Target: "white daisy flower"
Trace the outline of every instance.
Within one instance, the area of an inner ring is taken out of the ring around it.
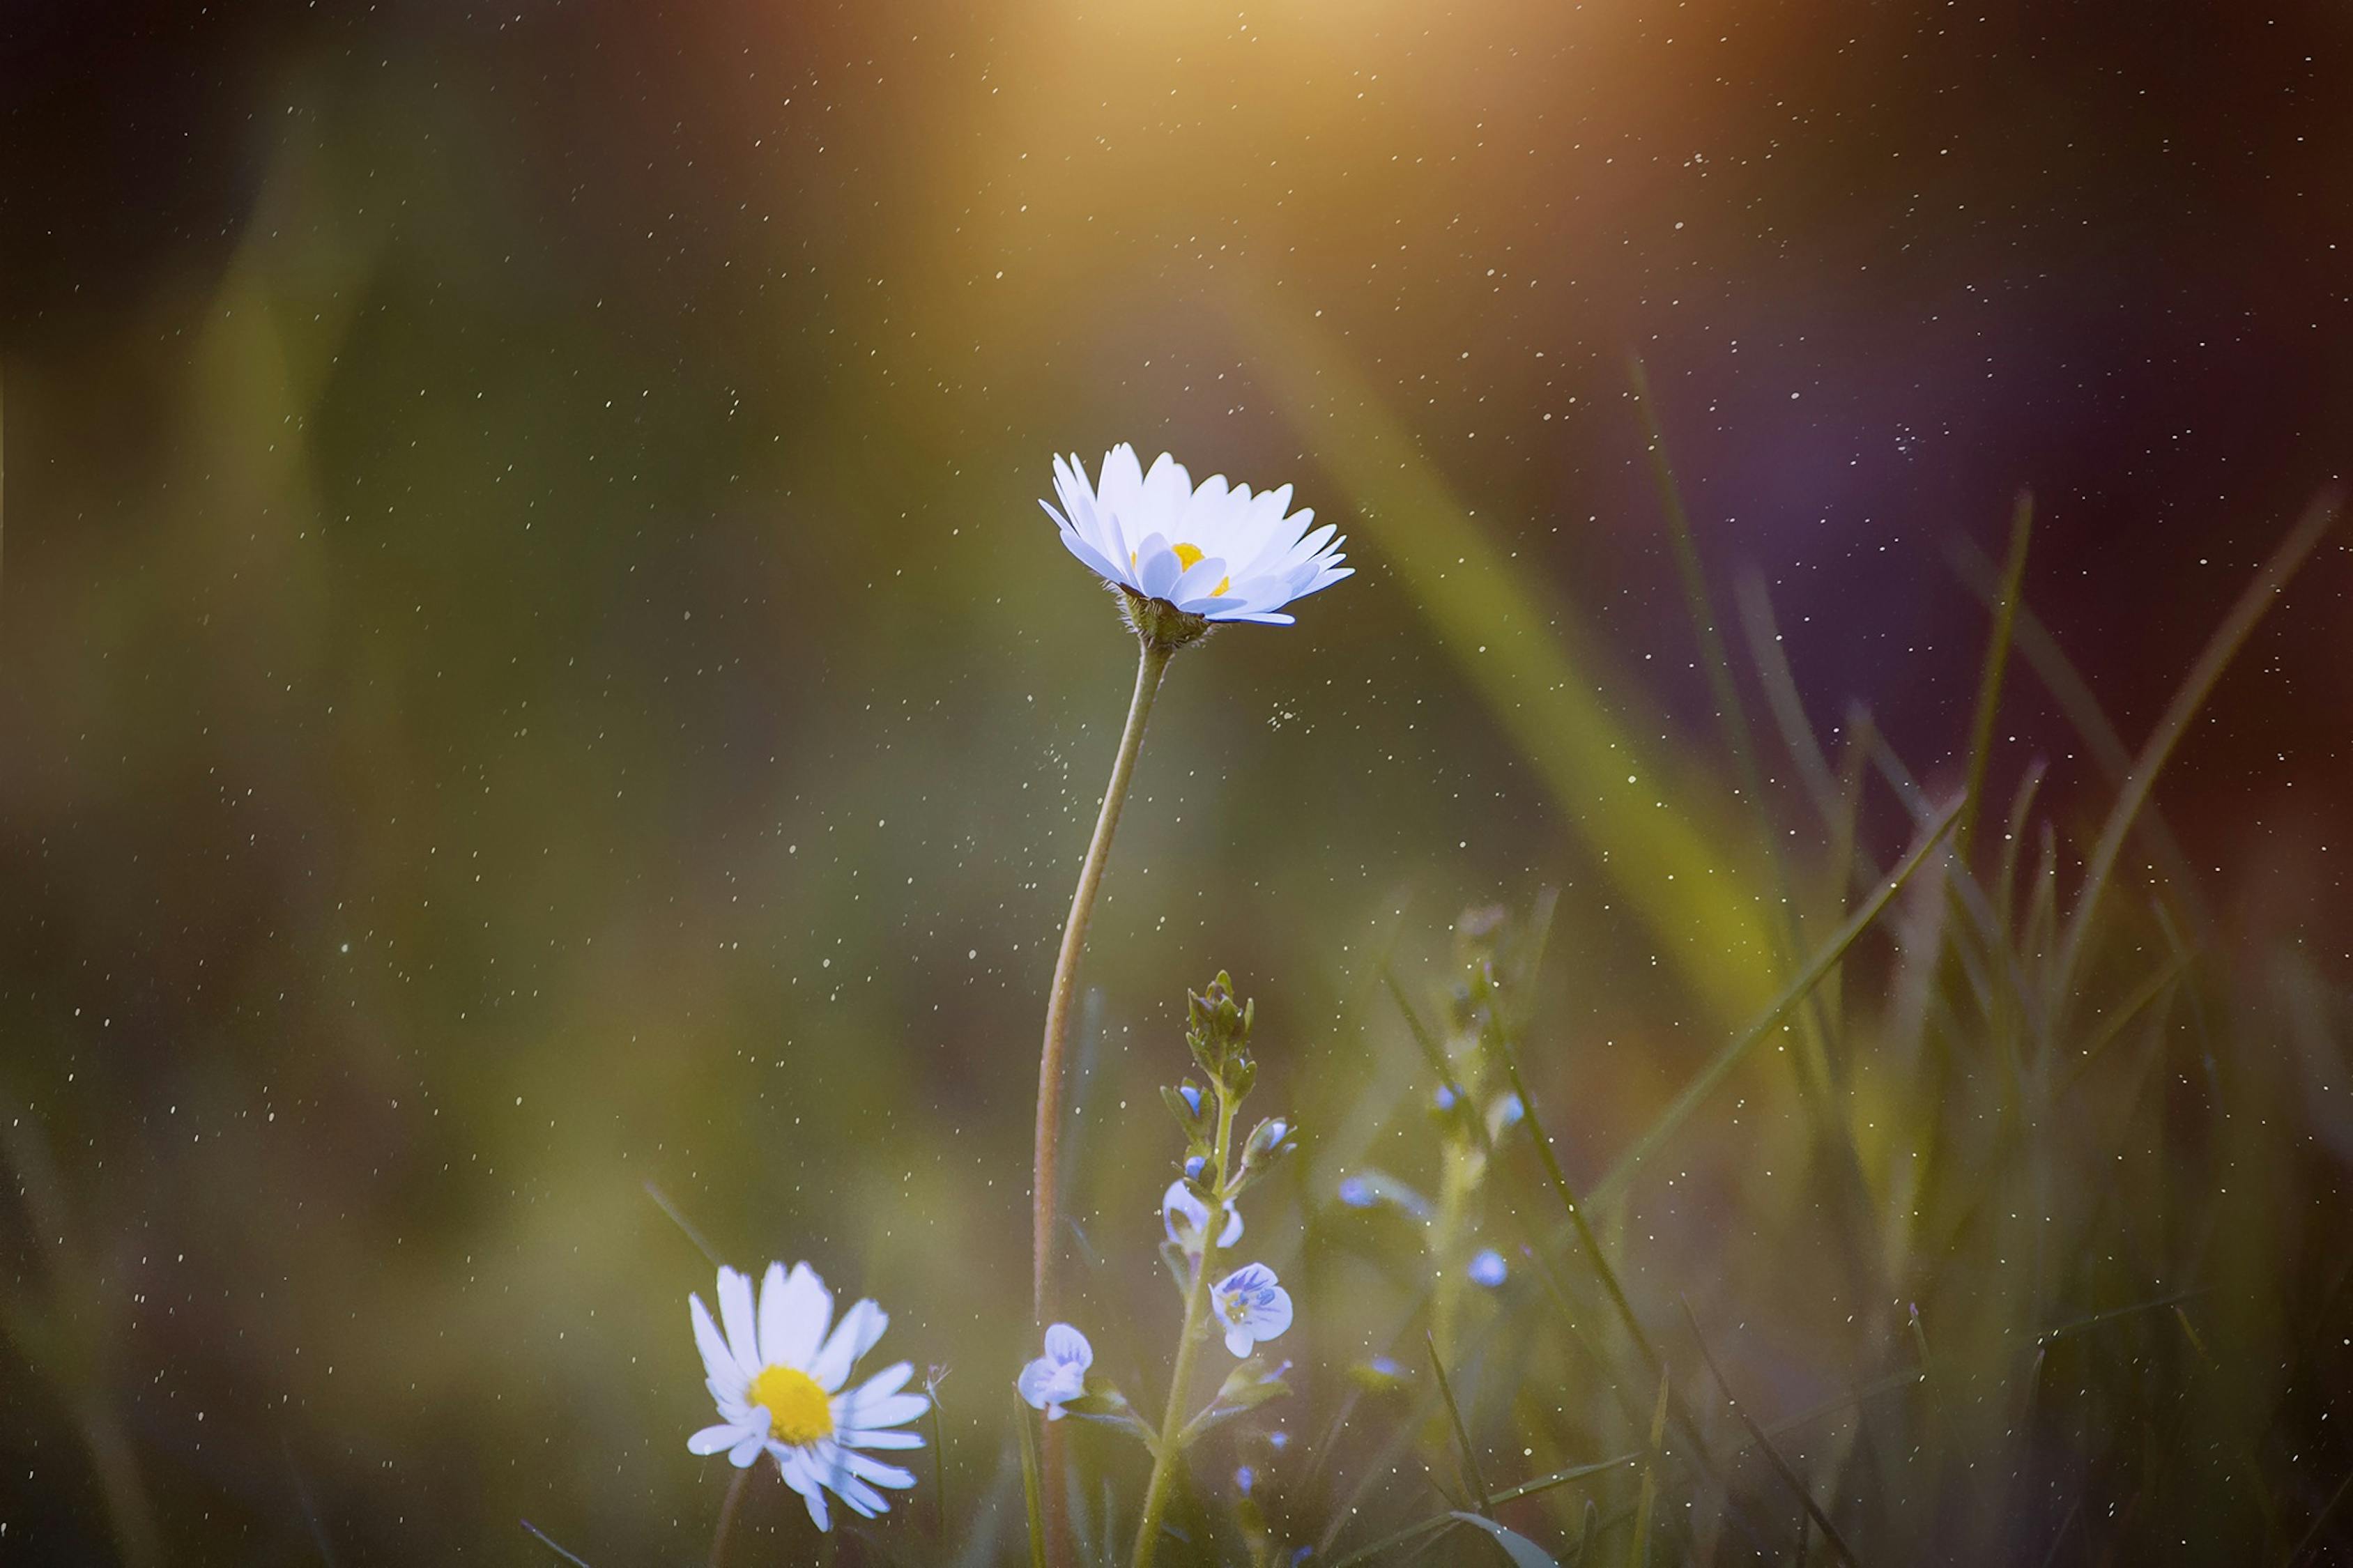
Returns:
[[[1198,1253],[1209,1219],[1207,1205],[1180,1179],[1172,1183],[1163,1196],[1162,1213],[1166,1234],[1186,1254]],[[1220,1248],[1230,1247],[1242,1235],[1243,1222],[1232,1199],[1228,1199],[1223,1206],[1226,1218],[1216,1245]]]
[[[1077,457],[1055,458],[1055,487],[1062,508],[1040,500],[1071,552],[1106,581],[1145,599],[1158,599],[1207,620],[1292,624],[1282,607],[1350,574],[1332,524],[1312,530],[1313,510],[1287,514],[1293,492],[1290,485],[1258,493],[1214,475],[1195,488],[1186,468],[1164,452],[1145,474],[1132,446],[1123,443],[1107,453],[1092,486]]]
[[[1028,1363],[1017,1380],[1017,1390],[1029,1405],[1045,1412],[1050,1420],[1062,1418],[1061,1402],[1080,1397],[1084,1392],[1085,1376],[1093,1358],[1091,1344],[1082,1331],[1068,1323],[1055,1323],[1045,1331],[1043,1356]]]
[[[1219,1321],[1225,1324],[1225,1342],[1229,1352],[1239,1358],[1248,1358],[1255,1343],[1277,1338],[1290,1328],[1293,1315],[1292,1300],[1271,1269],[1254,1262],[1235,1270],[1213,1288],[1212,1306]]]
[[[902,1361],[843,1393],[850,1370],[881,1336],[888,1318],[871,1299],[855,1303],[828,1334],[833,1299],[807,1264],[769,1265],[755,1304],[750,1278],[724,1266],[718,1272],[718,1294],[723,1335],[698,1295],[690,1298],[693,1330],[722,1422],[693,1434],[687,1446],[697,1456],[724,1452],[738,1469],[751,1466],[764,1451],[773,1457],[786,1483],[801,1495],[818,1529],[829,1530],[827,1489],[863,1517],[887,1511],[888,1502],[876,1487],[910,1488],[915,1477],[904,1468],[871,1459],[858,1449],[906,1449],[923,1445],[918,1433],[896,1430],[929,1408],[924,1396],[902,1392],[913,1369]]]

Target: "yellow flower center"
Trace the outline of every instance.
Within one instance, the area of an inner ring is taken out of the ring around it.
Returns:
[[[808,1444],[831,1435],[835,1429],[828,1396],[810,1376],[797,1369],[773,1363],[764,1369],[753,1382],[747,1394],[751,1403],[770,1412],[772,1435],[779,1441],[795,1447]]]
[[[1172,547],[1173,552],[1178,559],[1181,568],[1188,571],[1204,558],[1205,552],[1199,546],[1189,542],[1178,542]],[[1210,597],[1221,597],[1232,584],[1230,575],[1222,577],[1211,593]]]

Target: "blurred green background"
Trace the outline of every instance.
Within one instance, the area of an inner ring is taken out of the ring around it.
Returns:
[[[1112,606],[1036,510],[1053,454],[1128,441],[1298,498],[1348,534],[1358,576],[1303,605],[1294,629],[1238,628],[1179,659],[1155,719],[1091,946],[1070,1205],[1105,1264],[1100,1310],[1165,1312],[1149,1264],[1184,991],[1225,966],[1260,1004],[1267,1100],[1331,1121],[1417,1060],[1377,971],[1435,984],[1464,907],[1560,889],[1529,1062],[1573,1174],[1589,1184],[1784,975],[1767,855],[1722,752],[1628,374],[1643,359],[1731,642],[1736,583],[1768,593],[1798,693],[1828,745],[1863,710],[1940,798],[1958,788],[1988,615],[1947,562],[1956,538],[1998,556],[2013,490],[2042,500],[2024,592],[2131,747],[2297,510],[2342,469],[2353,396],[2353,163],[2344,13],[1922,5],[18,5],[0,24],[0,1111],[16,1198],[1,1224],[15,1350],[0,1360],[0,1560],[107,1561],[132,1487],[173,1562],[533,1561],[524,1516],[596,1563],[700,1559],[725,1478],[682,1446],[707,1415],[684,1306],[711,1268],[647,1186],[737,1265],[801,1258],[893,1314],[881,1354],[944,1365],[952,1509],[976,1511],[1008,1452],[1005,1387],[1029,1350],[1026,1194],[1038,1017],[1132,671]],[[2348,962],[2348,552],[2332,538],[2228,674],[2158,787],[2229,964],[2295,963],[2320,1017],[2340,1021]],[[2021,660],[1993,739],[1990,816],[2037,756],[2072,879],[2113,784]],[[2344,1249],[2342,1067],[2301,1103],[2282,1277]],[[1673,1203],[1662,1312],[1749,1223],[1736,1174]],[[1796,1398],[1835,1358],[1806,1347],[1838,1311],[1782,1279],[1778,1339],[1743,1353]],[[1766,739],[1780,848],[1810,866],[1832,842]],[[1373,1341],[1335,1299],[1302,1364],[1327,1371]],[[1873,792],[1862,836],[1886,865],[1908,832],[1901,803]],[[750,1515],[774,1560],[806,1560],[793,1510]],[[1345,1163],[1310,1147],[1303,1213]]]

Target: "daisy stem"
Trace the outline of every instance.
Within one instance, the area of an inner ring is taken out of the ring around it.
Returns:
[[[1179,1436],[1184,1428],[1196,1356],[1202,1339],[1212,1268],[1227,1202],[1226,1171],[1233,1119],[1233,1102],[1223,1081],[1216,1083],[1219,1109],[1210,1203],[1201,1226],[1202,1247],[1187,1295],[1186,1311],[1162,1425],[1133,1555],[1134,1568],[1149,1568],[1156,1550],[1160,1528],[1179,1461]]]
[[[710,1568],[721,1568],[730,1531],[752,1469],[747,1467],[734,1472],[723,1499],[709,1559]]]
[[[1141,654],[1134,689],[1116,758],[1076,887],[1061,942],[1048,1005],[1041,1053],[1033,1154],[1033,1310],[1039,1326],[1049,1321],[1057,1215],[1058,1161],[1063,1078],[1071,1000],[1096,894],[1124,802],[1152,705],[1173,649],[1141,638]]]

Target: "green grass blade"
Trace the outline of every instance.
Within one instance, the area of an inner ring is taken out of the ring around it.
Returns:
[[[1597,1205],[1614,1201],[1641,1167],[1770,1031],[1778,1026],[1880,916],[1895,895],[1935,851],[1956,819],[1960,803],[1957,801],[1940,814],[1902,864],[1788,984],[1766,1010],[1715,1054],[1595,1188],[1592,1197]]]
[[[2111,879],[2125,837],[2146,802],[2156,779],[2214,686],[2257,625],[2337,520],[2340,502],[2337,493],[2329,490],[2315,500],[2241,595],[2211,638],[2144,747],[2125,783],[2093,849],[2073,914],[2069,919],[2053,976],[2052,998],[2055,1008],[2066,1003],[2094,916]]]
[[[1041,1469],[1037,1434],[1029,1407],[1017,1400],[1015,1408],[1020,1447],[1026,1520],[1031,1568],[1047,1568],[1047,1546],[1041,1481]]]
[[[2132,769],[2132,756],[2077,668],[2022,598],[2016,607],[2012,644],[2059,705],[2097,766],[2112,784],[2121,786]],[[2211,944],[2215,929],[2197,893],[2197,879],[2161,813],[2153,802],[2144,806],[2137,826],[2168,883],[2175,887],[2204,943]],[[1964,539],[1953,553],[1953,569],[1990,610],[1998,602],[1998,578],[1993,564]]]
[[[1971,726],[1963,812],[1955,830],[1956,851],[1966,861],[1988,767],[1994,724],[2000,704],[2008,657],[2010,649],[2033,515],[2031,494],[2021,490],[2014,504],[2009,550],[1978,689]]]
[[[1494,1541],[1514,1568],[1560,1568],[1556,1560],[1525,1537],[1481,1515],[1458,1511],[1451,1516],[1455,1522],[1479,1530]]]
[[[524,1531],[563,1560],[577,1568],[590,1568],[585,1561],[555,1542],[528,1519],[518,1521]]]
[[[1477,1503],[1479,1515],[1491,1514],[1493,1506],[1471,1438],[1432,1335],[1425,1329],[1424,1338],[1433,1370],[1461,1453],[1464,1477]]]
[[[1712,1353],[1687,1301],[1681,1302],[1684,1317],[1705,1365],[1723,1396],[1726,1407],[1758,1447],[1780,1479],[1796,1496],[1805,1512],[1848,1568],[1861,1568],[1857,1559],[1838,1530],[1762,1427],[1740,1405]]]
[[[1736,586],[1736,596],[1749,652],[1782,740],[1797,769],[1802,785],[1826,826],[1836,829],[1841,811],[1840,792],[1805,710],[1778,634],[1767,588],[1762,577],[1752,571],[1743,575]]]
[[[1260,363],[1300,429],[1313,429],[1358,532],[1419,610],[1433,637],[1497,725],[1517,746],[1560,810],[1564,826],[1588,846],[1597,869],[1656,939],[1685,985],[1721,1020],[1743,1017],[1769,994],[1776,970],[1768,892],[1758,863],[1737,830],[1738,806],[1709,774],[1670,768],[1672,754],[1626,723],[1602,689],[1631,694],[1632,685],[1570,606],[1546,595],[1534,574],[1469,510],[1337,338],[1270,299],[1242,300],[1243,324],[1266,348]]]
[[[1628,1568],[1647,1568],[1651,1517],[1657,1497],[1657,1476],[1663,1456],[1663,1443],[1671,1388],[1667,1373],[1662,1368],[1649,1434],[1649,1447],[1642,1464],[1635,1516],[1628,1559]]]
[[[1744,704],[1734,680],[1689,521],[1641,358],[1630,359],[1630,376],[1679,577],[1702,656],[1703,668],[1744,796],[1752,811],[1763,811],[1763,794]]]

